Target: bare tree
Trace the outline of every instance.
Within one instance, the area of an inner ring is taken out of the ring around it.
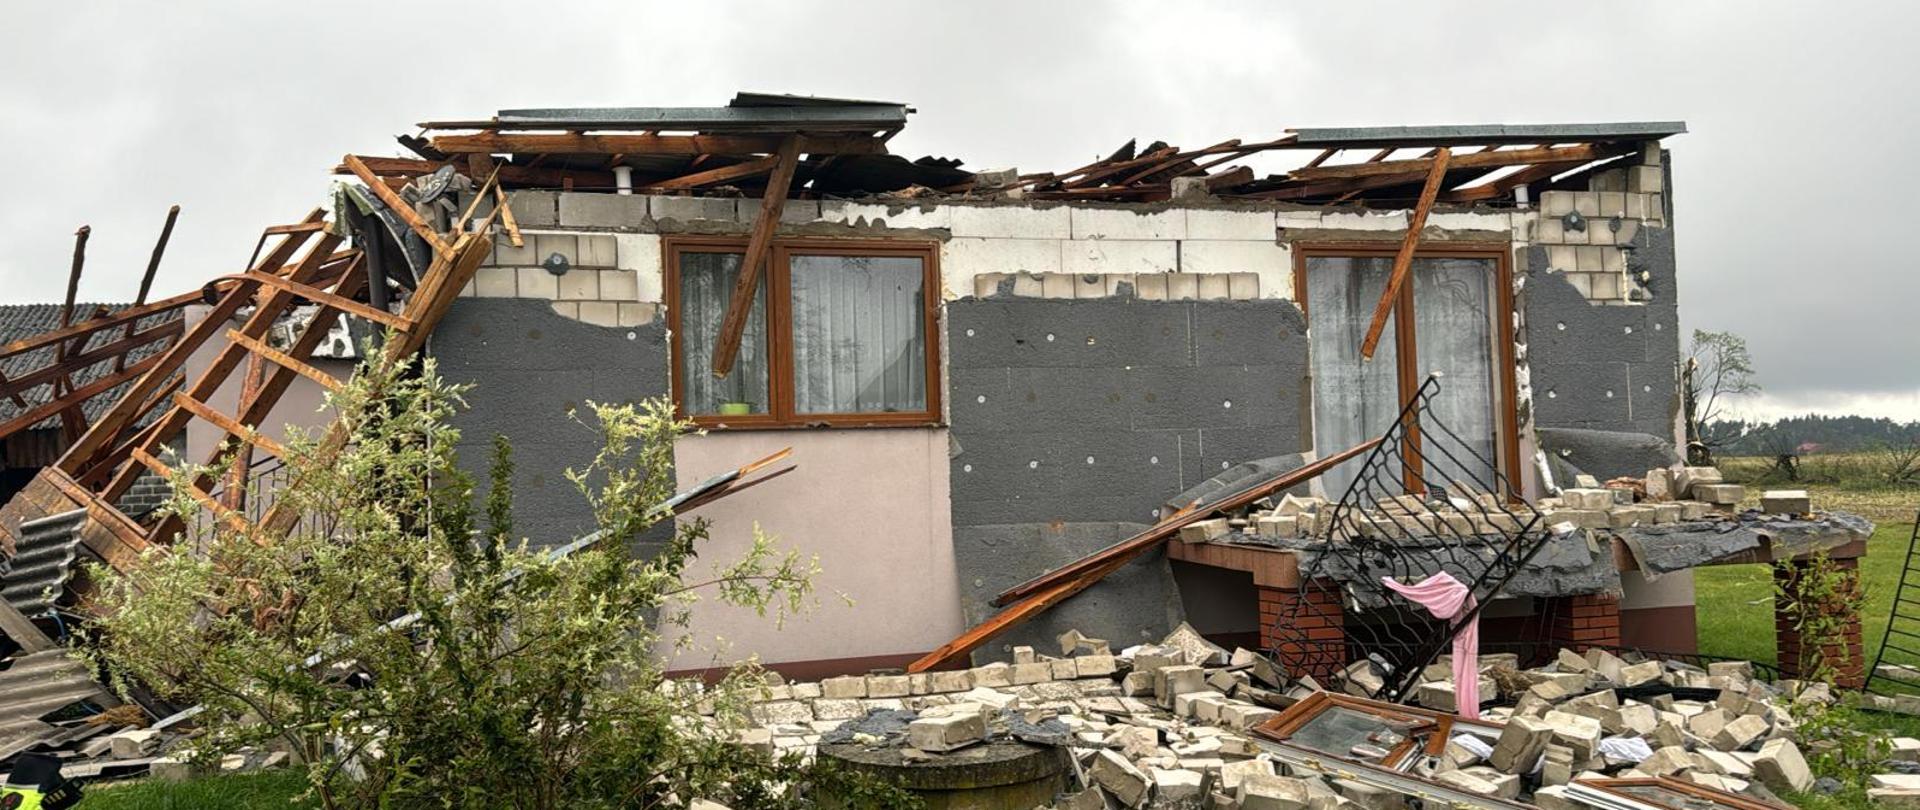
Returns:
[[[1732,438],[1720,432],[1710,436],[1702,430],[1703,426],[1723,420],[1733,398],[1757,393],[1762,389],[1754,379],[1754,371],[1746,341],[1735,333],[1694,330],[1691,351],[1683,374],[1689,459],[1695,463],[1711,464],[1714,448],[1721,446]]]

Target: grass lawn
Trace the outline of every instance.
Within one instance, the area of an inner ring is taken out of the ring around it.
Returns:
[[[1801,488],[1809,490],[1816,508],[1840,509],[1860,514],[1877,522],[1860,567],[1867,597],[1861,608],[1866,663],[1871,664],[1879,650],[1913,530],[1914,508],[1920,504],[1920,492],[1910,489],[1891,489],[1821,484],[1749,483],[1749,498],[1756,501],[1763,488]],[[1767,565],[1710,566],[1694,571],[1699,652],[1776,664],[1771,569]],[[1808,810],[1852,810],[1871,807],[1862,791],[1857,789],[1833,796],[1794,795],[1783,797]],[[1865,712],[1863,722],[1889,736],[1920,737],[1920,718]],[[1738,462],[1724,466],[1731,479],[1740,479]]]
[[[310,803],[290,804],[290,800],[307,787],[305,770],[278,769],[257,773],[215,776],[174,783],[149,780],[91,785],[85,788],[82,802],[77,806],[83,810],[255,810],[296,808],[318,806]]]

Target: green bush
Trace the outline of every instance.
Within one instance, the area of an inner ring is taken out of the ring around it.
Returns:
[[[815,564],[757,534],[745,558],[695,575],[693,565],[709,530],[704,520],[681,521],[659,551],[644,559],[630,553],[646,531],[672,517],[661,506],[673,492],[672,444],[686,428],[665,401],[590,407],[603,444],[592,462],[570,475],[598,517],[595,541],[565,558],[530,549],[513,534],[510,451],[498,441],[485,510],[474,509],[474,486],[455,463],[459,434],[449,423],[465,389],[441,382],[430,360],[413,376],[365,368],[331,402],[347,430],[344,446],[296,436],[287,455],[292,484],[278,492],[278,507],[300,518],[289,533],[225,523],[192,540],[196,553],[151,552],[128,575],[95,566],[101,620],[88,632],[93,654],[123,688],[137,682],[172,700],[207,705],[193,755],[209,759],[245,746],[276,745],[305,761],[313,796],[323,807],[648,807],[704,797],[743,808],[798,806],[815,779],[846,779],[788,758],[778,761],[729,741],[749,691],[764,683],[760,673],[744,667],[710,690],[666,679],[655,653],[662,626],[686,622],[690,603],[701,593],[779,617],[811,605]],[[168,508],[183,516],[201,508],[183,493]],[[899,791],[873,786],[890,804],[907,801]],[[183,469],[176,493],[193,477],[219,470]]]

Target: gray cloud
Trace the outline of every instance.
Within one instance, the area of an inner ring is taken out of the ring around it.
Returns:
[[[0,36],[0,139],[10,157],[7,192],[1,199],[0,301],[56,300],[61,295],[74,226],[94,226],[85,299],[129,298],[167,204],[185,208],[157,293],[186,290],[213,274],[239,270],[261,226],[293,219],[324,200],[328,170],[343,153],[399,154],[390,137],[431,116],[475,116],[512,106],[719,104],[737,88],[887,98],[920,107],[896,151],[959,156],[975,167],[1068,168],[1135,136],[1189,145],[1274,135],[1287,126],[1686,118],[1694,131],[1673,141],[1684,326],[1745,333],[1767,387],[1784,401],[1907,402],[1920,385],[1908,310],[1920,296],[1920,278],[1892,237],[1906,233],[1904,194],[1920,171],[1901,159],[1920,115],[1901,83],[1920,66],[1909,36],[1920,13],[1908,4],[1622,3],[1563,10],[1542,4],[880,3],[533,4],[476,2],[436,7],[384,3],[16,6]]]

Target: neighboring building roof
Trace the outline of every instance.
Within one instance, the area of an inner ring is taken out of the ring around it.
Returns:
[[[61,305],[57,303],[0,305],[0,347],[60,329]],[[57,351],[52,345],[0,359],[0,374],[13,379],[51,364]],[[22,392],[25,408],[9,398],[0,398],[0,422],[52,400],[52,385],[39,385]],[[107,357],[72,374],[74,386],[82,386],[111,374],[116,366],[112,357]],[[86,400],[81,410],[89,420],[96,418],[118,401],[122,385]],[[110,315],[132,306],[125,303],[75,303],[72,323],[79,324],[103,310]],[[82,345],[71,347],[70,355],[107,346],[122,338],[123,330],[114,328],[98,331]],[[125,353],[125,362],[131,364],[164,350],[170,345],[170,341],[155,341]],[[174,309],[140,319],[137,328],[144,329],[182,317],[182,310]],[[55,426],[59,423],[56,416],[34,426],[40,428]]]

